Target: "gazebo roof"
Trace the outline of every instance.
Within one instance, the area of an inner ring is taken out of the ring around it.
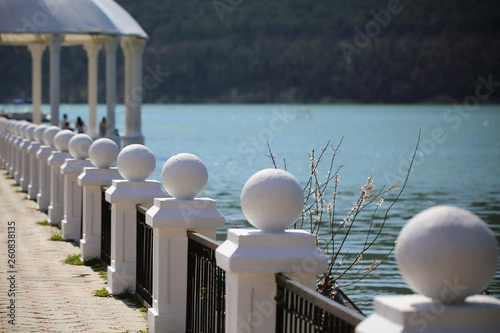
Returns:
[[[43,42],[46,35],[65,35],[64,45],[72,45],[85,43],[100,35],[129,36],[147,39],[148,35],[126,10],[112,0],[66,0],[62,1],[52,0],[0,0],[0,44],[15,45],[22,45]]]

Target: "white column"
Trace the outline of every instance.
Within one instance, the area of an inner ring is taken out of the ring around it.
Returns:
[[[51,115],[51,125],[59,125],[59,115],[60,93],[60,55],[61,45],[64,40],[64,36],[58,35],[47,35],[45,38],[49,46],[50,56],[50,93]]]
[[[84,48],[87,54],[88,64],[88,94],[89,116],[88,131],[88,135],[95,138],[98,134],[96,125],[97,125],[96,119],[97,115],[98,91],[98,57],[99,53],[102,48],[102,43],[92,42],[91,43],[85,44]]]
[[[216,228],[224,228],[225,218],[217,210],[215,201],[208,198],[193,198],[202,192],[206,185],[208,177],[206,167],[199,158],[191,154],[178,154],[167,161],[162,170],[162,180],[164,189],[175,198],[155,198],[154,206],[146,212],[146,223],[153,228],[153,305],[148,311],[148,327],[151,332],[180,332],[185,330],[186,316],[187,268],[188,248],[187,230],[193,230],[215,240],[216,234]]]
[[[30,182],[28,186],[28,198],[31,200],[36,200],[39,187],[39,162],[37,158],[37,153],[40,148],[43,144],[43,134],[47,127],[48,126],[42,125],[38,125],[34,131],[34,140],[28,149],[28,153],[30,154]]]
[[[42,60],[43,54],[46,48],[46,44],[31,44],[27,46],[30,52],[32,60],[32,101],[33,99],[32,108],[32,112],[33,116],[32,121],[35,124],[41,124],[41,115],[42,93]]]
[[[41,146],[39,151],[37,153],[37,158],[39,162],[39,190],[37,196],[37,206],[40,211],[47,212],[49,207],[51,198],[50,194],[51,190],[50,181],[51,169],[48,163],[48,160],[52,154],[56,149],[54,145],[54,136],[61,130],[56,126],[49,126],[43,133],[43,140],[45,144]]]
[[[101,232],[102,186],[110,187],[113,179],[123,179],[119,173],[118,169],[112,167],[116,162],[119,151],[117,144],[111,140],[104,137],[93,142],[89,149],[89,159],[95,167],[89,167],[84,169],[82,173],[78,176],[78,183],[83,189],[83,195],[82,238],[80,241],[81,257],[82,261],[100,257],[101,243]]]
[[[25,139],[21,145],[22,153],[22,167],[21,178],[20,183],[22,192],[28,192],[28,188],[30,181],[30,159],[29,148],[33,142],[34,138],[34,131],[37,126],[32,124],[25,128]]]
[[[21,122],[17,128],[17,138],[15,142],[15,152],[16,160],[14,172],[14,176],[15,182],[17,185],[21,185],[22,165],[22,146],[24,142],[25,139],[23,133],[24,133],[24,129],[30,124]]]
[[[60,169],[63,164],[64,164],[66,159],[71,157],[70,153],[66,151],[65,152],[57,151],[56,149],[48,159],[48,163],[50,167],[50,204],[48,210],[48,222],[52,225],[56,225],[60,223],[63,218],[64,208],[64,178],[61,174]]]
[[[109,187],[114,179],[123,179],[116,168],[107,168],[87,167],[78,177],[78,183],[83,189],[83,198],[82,238],[80,242],[81,256],[81,260],[86,260],[100,256],[101,240],[101,186]]]
[[[135,143],[144,143],[144,138],[141,129],[141,119],[142,87],[142,53],[146,40],[141,38],[129,37],[123,37],[121,43],[125,56],[125,80],[126,78],[125,87],[126,119],[126,127],[125,136],[123,139],[123,146]]]
[[[68,144],[68,148],[72,158],[67,158],[60,169],[60,173],[63,177],[63,194],[64,198],[63,209],[63,218],[61,222],[61,226],[62,236],[64,240],[80,240],[82,229],[82,188],[78,183],[78,177],[82,172],[84,168],[93,166],[88,157],[88,151],[93,141],[91,137],[85,134],[79,134],[72,137]]]
[[[118,43],[118,39],[113,37],[104,37],[104,45],[106,53],[106,93],[107,115],[107,122],[106,137],[112,138],[116,142],[117,140],[115,132],[115,117],[116,95],[116,52]]]
[[[456,332],[462,333],[485,332],[500,332],[500,301],[496,298],[484,295],[477,295],[488,286],[495,276],[498,266],[498,244],[492,231],[479,217],[463,209],[450,206],[438,206],[426,210],[413,217],[401,230],[395,252],[396,260],[401,274],[411,289],[420,295],[390,296],[376,296],[374,302],[374,313],[355,328],[357,333],[385,332],[389,333],[404,332],[428,332],[433,333]]]
[[[247,332],[258,333],[274,332],[276,323],[276,303],[274,299],[276,292],[275,274],[281,272],[311,289],[315,289],[316,274],[325,272],[327,268],[327,258],[315,245],[315,236],[301,230],[284,230],[299,219],[303,205],[303,197],[302,188],[296,179],[286,171],[275,169],[266,169],[255,174],[246,182],[241,195],[241,204],[244,215],[252,225],[262,229],[229,229],[227,239],[216,251],[217,265],[226,271],[226,332],[231,333]]]
[[[145,179],[153,173],[156,164],[154,155],[147,147],[135,144],[124,148],[118,156],[117,164],[120,173],[126,180],[113,180],[112,185],[105,193],[107,201],[111,203],[111,265],[107,268],[108,278],[108,291],[116,295],[126,290],[135,293],[136,269],[136,236],[137,204],[153,204],[154,198],[159,198],[167,196],[161,188],[161,184],[157,181]]]

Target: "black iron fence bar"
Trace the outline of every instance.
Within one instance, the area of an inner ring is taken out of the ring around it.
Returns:
[[[136,267],[136,294],[140,300],[141,300],[145,307],[152,307],[153,275],[153,228],[146,224],[146,212],[151,205],[148,206],[140,204],[136,206],[137,212],[137,228]]]
[[[101,260],[101,265],[106,269],[111,263],[111,203],[107,202],[105,197],[105,193],[108,187],[102,187],[101,192],[101,252],[100,256]]]
[[[365,317],[357,312],[335,302],[300,284],[280,273],[276,275],[277,290],[276,303],[276,332],[333,332],[337,333],[350,332],[354,332],[355,328]]]
[[[188,230],[188,273],[186,317],[186,331],[191,333],[206,332],[221,333],[225,332],[225,304],[226,294],[225,271],[217,266],[215,256],[215,251],[219,245],[219,243],[205,236]]]

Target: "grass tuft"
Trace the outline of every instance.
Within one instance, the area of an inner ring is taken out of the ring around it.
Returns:
[[[81,259],[79,254],[71,254],[73,255],[68,255],[68,257],[62,261],[66,264],[73,265],[84,265],[84,263]]]
[[[63,238],[62,234],[61,232],[57,230],[58,231],[52,231],[52,235],[49,239],[49,240],[54,241],[66,241]]]
[[[45,221],[41,221],[35,222],[39,225],[46,226],[50,226],[50,224],[49,224],[47,219],[43,220]]]
[[[100,289],[95,291],[94,294],[94,296],[99,297],[112,297],[112,296],[105,287],[104,287]]]

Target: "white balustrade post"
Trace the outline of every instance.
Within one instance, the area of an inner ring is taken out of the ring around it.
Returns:
[[[51,169],[49,165],[48,160],[52,154],[56,149],[54,145],[54,137],[61,129],[56,126],[49,126],[43,133],[43,140],[45,144],[41,146],[39,151],[37,153],[37,158],[39,162],[39,188],[37,196],[37,206],[39,211],[47,212],[50,204],[51,196],[50,194],[51,190],[51,184],[50,179],[51,173]]]
[[[217,210],[215,201],[208,198],[194,198],[202,192],[206,185],[208,177],[207,169],[201,160],[195,155],[184,153],[171,157],[164,165],[162,171],[162,182],[165,189],[174,198],[155,198],[154,205],[146,213],[146,223],[153,228],[153,305],[148,311],[148,327],[150,332],[180,332],[185,330],[186,316],[187,268],[188,248],[187,230],[193,230],[213,239],[216,237],[216,228],[224,228],[225,218]]]
[[[5,135],[4,139],[5,143],[4,152],[5,155],[4,160],[4,169],[5,169],[7,173],[9,173],[10,165],[10,156],[11,154],[10,145],[13,133],[12,132],[12,125],[13,125],[12,121],[8,120],[6,120],[5,127]]]
[[[56,149],[48,159],[48,164],[50,167],[50,204],[48,210],[48,222],[52,225],[56,225],[60,223],[63,217],[64,207],[64,178],[61,174],[60,169],[67,158],[71,158],[71,154],[69,152],[68,146],[70,139],[76,134],[70,130],[62,130],[56,134],[54,138],[54,144]]]
[[[25,128],[25,138],[21,146],[22,152],[22,160],[21,175],[20,184],[22,192],[28,192],[28,188],[30,180],[30,158],[29,149],[34,139],[34,130],[38,126],[31,124]]]
[[[43,143],[43,134],[47,127],[46,125],[38,125],[33,132],[33,136],[34,140],[28,148],[29,159],[30,167],[30,172],[28,190],[28,198],[31,200],[36,200],[39,187],[39,162],[37,158],[37,153]]]
[[[116,162],[119,151],[117,144],[112,139],[103,138],[95,141],[89,148],[89,159],[95,167],[86,167],[78,177],[78,184],[83,188],[83,199],[82,238],[80,242],[81,257],[82,261],[100,257],[101,243],[101,213],[102,205],[101,200],[102,192],[101,187],[111,185],[113,179],[123,179],[116,167],[112,167]]]
[[[24,143],[25,138],[24,135],[24,131],[27,126],[29,126],[29,122],[21,121],[17,127],[17,138],[15,142],[15,149],[16,161],[14,175],[15,182],[17,185],[21,185],[22,167],[22,154],[23,156],[22,146]]]
[[[395,332],[425,332],[434,333],[457,332],[462,333],[485,332],[500,332],[500,301],[494,297],[478,294],[486,289],[495,276],[498,266],[498,245],[493,233],[478,216],[466,210],[450,206],[436,206],[423,211],[411,219],[402,229],[396,247],[395,256],[401,274],[409,286],[418,295],[392,296],[377,296],[374,300],[374,313],[356,327],[356,333]]]
[[[229,229],[227,239],[216,251],[217,265],[226,271],[226,332],[231,333],[250,332],[255,333],[274,332],[276,323],[276,303],[274,299],[276,295],[275,274],[280,272],[314,290],[317,273],[325,273],[327,266],[327,257],[315,245],[315,236],[303,230],[284,230],[296,222],[301,214],[304,202],[302,187],[293,175],[283,170],[275,169],[265,169],[254,174],[244,185],[241,196],[241,208],[247,220],[258,229]]]
[[[113,294],[118,294],[127,290],[131,293],[135,293],[136,269],[136,236],[137,204],[153,204],[154,198],[165,197],[165,193],[161,188],[160,182],[152,180],[146,180],[154,171],[156,164],[154,155],[147,147],[137,144],[126,146],[119,154],[117,160],[118,170],[125,180],[112,180],[112,186],[105,192],[106,200],[111,203],[111,265],[107,268],[108,283],[107,290]]]
[[[62,236],[64,240],[80,240],[82,233],[82,188],[78,183],[78,177],[82,172],[84,168],[93,166],[88,157],[88,152],[93,140],[88,134],[76,134],[69,140],[68,147],[72,158],[67,158],[64,163],[60,168],[60,172],[63,177],[63,195],[64,199],[63,206],[63,218],[61,222],[61,226]]]
[[[18,133],[18,128],[21,124],[20,122],[16,121],[14,121],[12,127],[11,126],[12,131],[12,135],[9,141],[10,149],[10,159],[9,168],[8,172],[11,178],[15,179],[15,174],[17,166],[16,167],[17,161],[17,149],[16,149],[18,138],[19,140]]]

